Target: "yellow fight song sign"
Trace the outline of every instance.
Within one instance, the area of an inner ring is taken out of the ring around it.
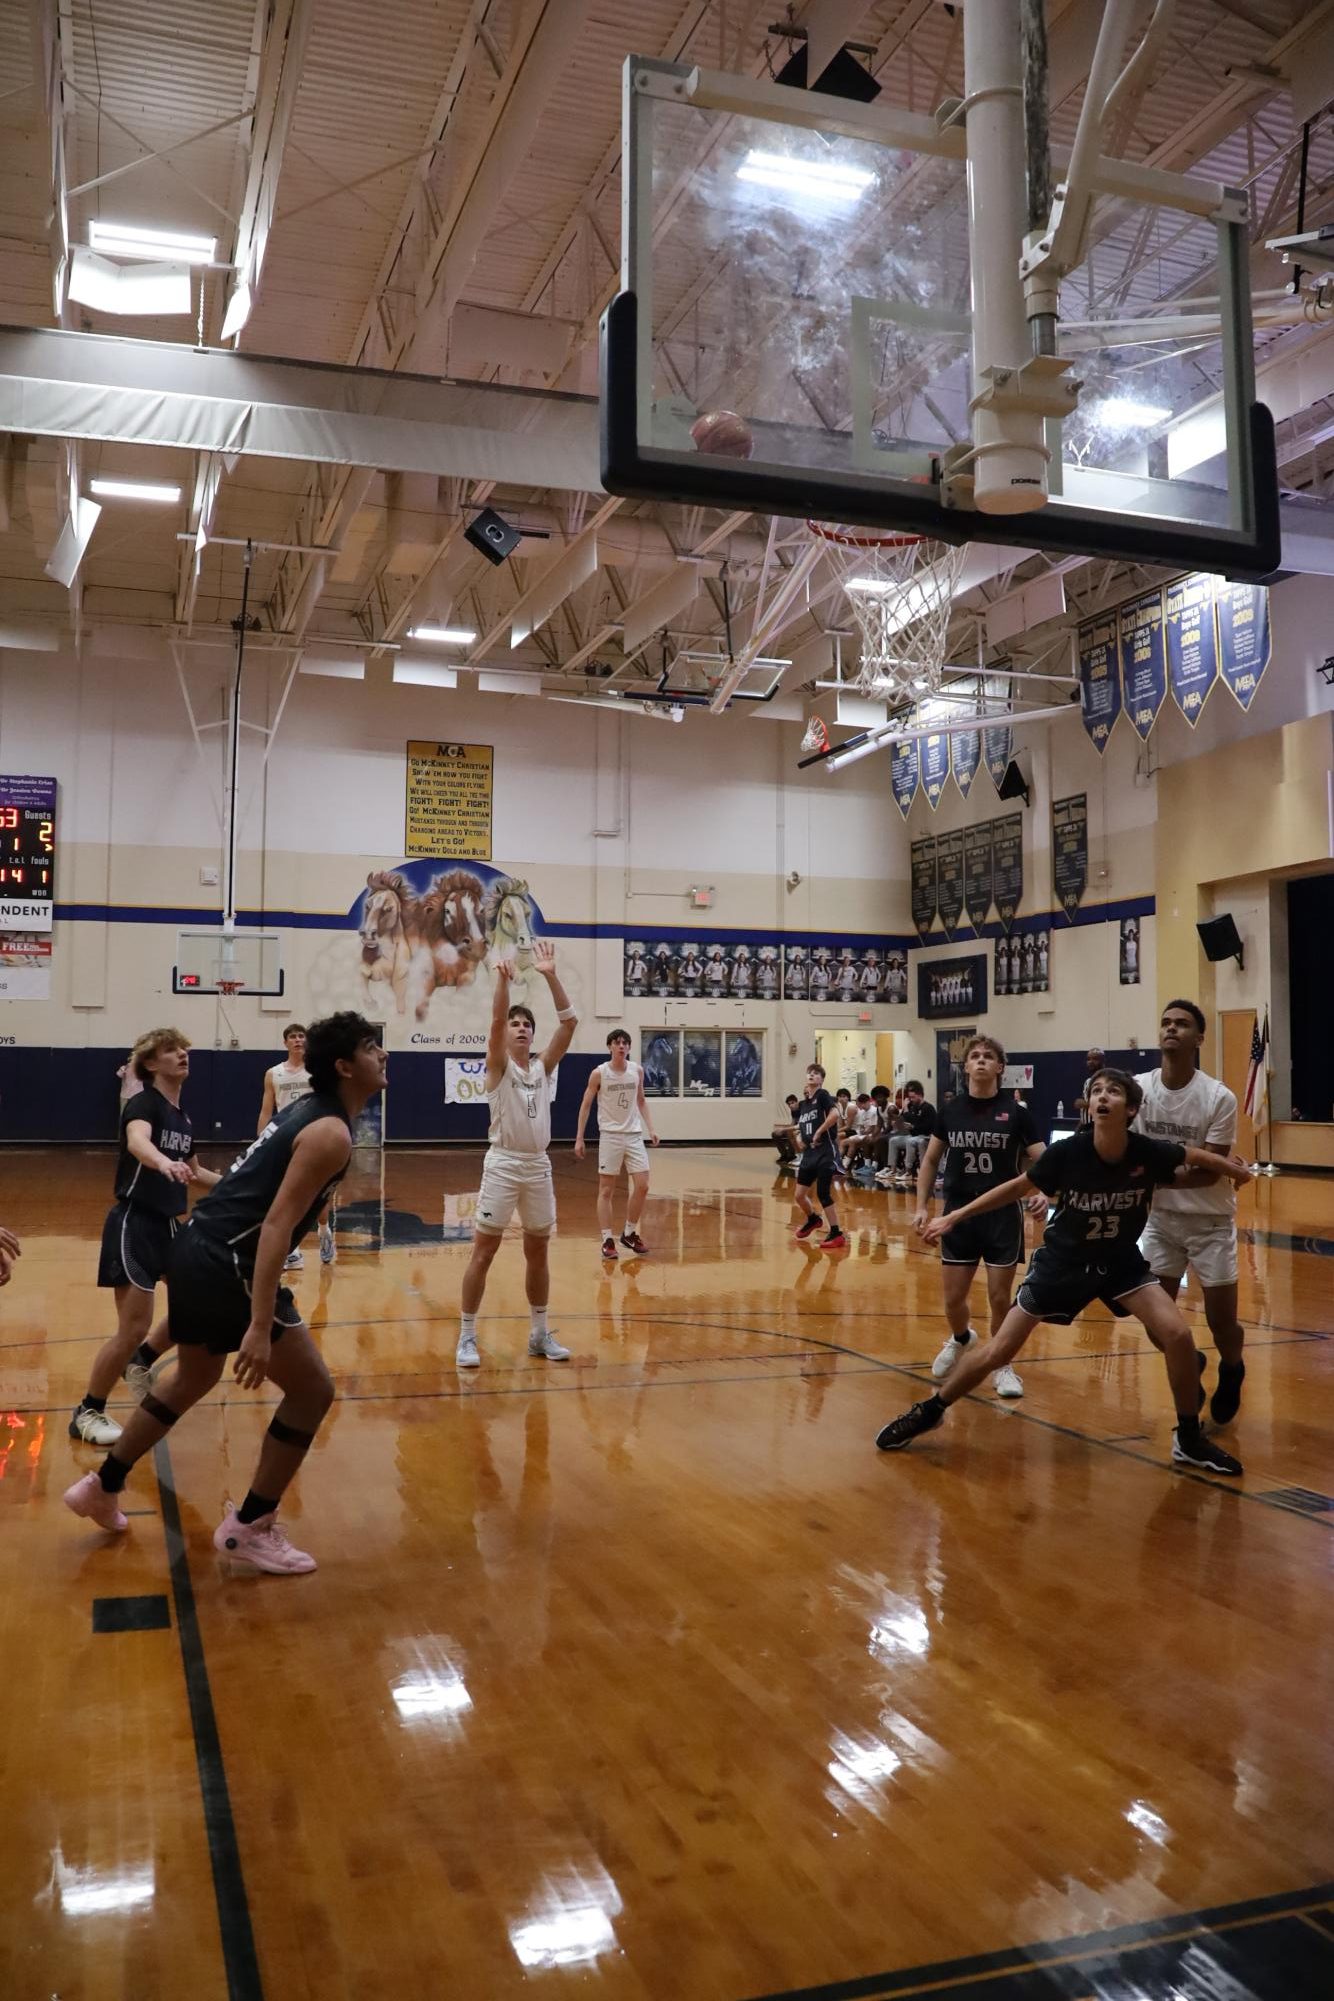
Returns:
[[[425,741],[407,742],[405,829],[404,855],[490,860],[492,851],[493,746]]]

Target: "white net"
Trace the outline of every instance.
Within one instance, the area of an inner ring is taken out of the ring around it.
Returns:
[[[947,646],[949,621],[965,549],[927,538],[879,533],[860,527],[810,521],[809,528],[822,545],[832,571],[839,581],[861,638],[860,661],[853,685],[868,695],[915,698],[939,690]]]

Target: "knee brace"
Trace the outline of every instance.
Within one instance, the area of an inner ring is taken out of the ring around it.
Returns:
[[[143,1397],[140,1408],[156,1422],[167,1428],[175,1425],[180,1414],[165,1404],[150,1391]]]
[[[286,1423],[275,1416],[268,1427],[268,1434],[277,1442],[304,1453],[313,1443],[314,1433],[303,1431]]]

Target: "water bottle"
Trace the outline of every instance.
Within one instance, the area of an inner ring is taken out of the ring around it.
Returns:
[[[1063,1100],[1058,1100],[1056,1111],[1056,1116],[1059,1121],[1064,1118],[1064,1109]]]

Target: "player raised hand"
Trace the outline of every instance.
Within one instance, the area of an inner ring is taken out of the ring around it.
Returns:
[[[556,952],[554,944],[546,938],[536,938],[533,948],[533,967],[541,976],[549,978],[554,974],[556,963]]]
[[[494,970],[498,978],[508,985],[517,978],[517,970],[515,961],[512,956],[504,956],[496,961]]]

